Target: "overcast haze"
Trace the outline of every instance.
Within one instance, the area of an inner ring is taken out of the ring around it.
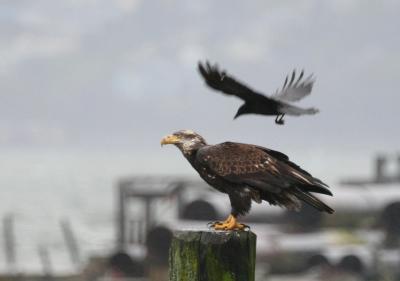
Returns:
[[[193,173],[176,149],[168,147],[160,149],[159,141],[163,135],[185,128],[197,131],[211,143],[231,140],[258,144],[285,152],[297,162],[323,177],[344,174],[365,174],[374,152],[397,152],[400,136],[398,127],[400,95],[396,92],[400,76],[399,1],[250,1],[153,1],[125,0],[13,1],[2,1],[0,13],[0,144],[4,152],[27,150],[76,151],[99,151],[106,154],[121,153],[128,159],[132,154],[132,173]],[[221,95],[208,89],[198,75],[196,67],[197,61],[206,59],[217,63],[231,74],[255,89],[270,94],[281,86],[287,73],[296,68],[316,75],[316,82],[312,94],[298,104],[302,106],[314,106],[320,109],[319,115],[298,118],[287,116],[285,126],[276,126],[272,117],[247,116],[231,120],[242,101]]]

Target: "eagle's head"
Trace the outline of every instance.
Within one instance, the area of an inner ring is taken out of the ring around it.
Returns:
[[[161,145],[169,144],[173,144],[177,146],[185,155],[190,154],[194,151],[207,144],[203,137],[191,130],[181,130],[166,136],[161,140]]]

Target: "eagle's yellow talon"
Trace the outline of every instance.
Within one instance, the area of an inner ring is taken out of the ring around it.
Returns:
[[[224,221],[223,222],[219,221],[214,222],[210,223],[210,226],[215,228],[217,226],[221,226],[229,224],[233,217],[232,215],[229,215],[227,219]]]
[[[230,215],[225,221],[221,222],[216,222],[211,225],[215,230],[242,230],[246,228],[247,226],[243,224],[238,223],[236,218],[232,215]]]

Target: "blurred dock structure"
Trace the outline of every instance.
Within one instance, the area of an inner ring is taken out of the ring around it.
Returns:
[[[3,216],[3,238],[4,244],[3,242],[5,261],[6,259],[7,273],[12,274],[16,273],[17,268],[16,267],[17,260],[16,249],[16,238],[15,234],[14,225],[15,215],[11,213],[10,213]]]
[[[341,184],[345,185],[362,186],[372,184],[400,184],[400,154],[388,156],[383,154],[377,154],[375,158],[374,174],[368,178],[350,178],[342,180]],[[388,173],[388,164],[395,164],[395,169],[392,173]],[[389,162],[391,159],[391,163]]]
[[[254,204],[251,213],[242,220],[258,235],[256,276],[261,280],[268,279],[274,280],[280,276],[305,276],[304,280],[319,280],[311,276],[317,268],[327,274],[328,271],[344,271],[372,280],[382,272],[389,273],[393,276],[400,276],[400,250],[399,246],[400,228],[400,181],[395,180],[397,174],[388,175],[385,161],[379,160],[376,168],[383,176],[375,176],[370,179],[330,184],[334,197],[320,197],[336,210],[334,215],[325,215],[305,206],[298,212],[293,212],[265,204]],[[124,277],[134,280],[168,280],[168,252],[173,236],[174,231],[182,229],[204,229],[208,221],[224,219],[230,210],[229,200],[227,196],[215,191],[200,180],[188,177],[136,176],[119,179],[114,186],[115,213],[113,222],[109,219],[108,223],[114,223],[115,238],[107,240],[107,250],[88,258],[84,251],[79,231],[74,232],[75,228],[80,226],[74,220],[58,219],[55,226],[61,238],[61,245],[66,264],[75,270],[76,274],[69,274],[70,279],[56,272],[55,249],[44,240],[42,245],[36,245],[42,254],[36,256],[38,264],[43,266],[42,274],[36,273],[18,280],[38,280],[46,275],[54,280],[113,280]],[[18,234],[20,219],[17,223],[13,215],[7,213],[3,218],[3,236],[5,271],[0,280],[10,280],[19,274],[16,268],[22,255],[15,236]]]
[[[154,216],[152,206],[157,200],[173,196],[177,196],[177,205],[180,210],[182,202],[179,197],[180,193],[180,189],[184,187],[184,181],[175,181],[169,182],[162,179],[156,180],[153,178],[146,179],[137,179],[121,180],[118,185],[118,212],[117,219],[118,239],[117,237],[118,244],[117,248],[122,251],[126,249],[127,240],[129,234],[130,241],[136,243],[144,244],[146,241],[143,234],[148,232],[154,223]],[[140,213],[145,216],[130,219],[128,224],[127,210],[129,202],[132,199],[141,201],[144,206],[144,210]],[[128,234],[127,227],[127,223],[130,228]]]
[[[371,183],[361,186],[341,183],[332,187],[334,198],[322,198],[336,210],[335,215],[330,216],[317,212],[305,205],[299,213],[285,210],[265,204],[261,205],[253,204],[253,210],[243,219],[259,237],[257,261],[260,272],[267,274],[298,274],[319,266],[329,265],[330,268],[348,268],[363,276],[372,276],[383,267],[387,270],[395,272],[400,261],[400,253],[397,236],[393,229],[400,228],[400,209],[396,207],[400,201],[400,185],[393,181],[378,184]],[[135,260],[151,261],[155,257],[164,257],[157,261],[164,266],[167,259],[167,246],[175,230],[189,228],[202,229],[210,221],[223,218],[230,211],[230,205],[227,197],[213,190],[200,180],[174,177],[134,177],[119,181],[117,189],[118,193],[117,222],[117,248],[121,251],[129,253]],[[131,210],[132,205],[136,207],[135,211]]]
[[[65,242],[67,248],[70,256],[71,263],[78,269],[82,261],[81,256],[81,254],[75,233],[73,231],[70,221],[67,219],[62,219],[60,222],[60,226]]]
[[[53,279],[53,268],[51,258],[48,251],[47,247],[43,245],[39,245],[41,246],[38,246],[38,254],[40,261],[42,265],[43,270],[43,274],[45,278],[50,280]]]

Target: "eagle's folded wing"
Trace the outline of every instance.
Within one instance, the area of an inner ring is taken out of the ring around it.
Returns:
[[[332,214],[335,211],[309,192],[321,193],[328,195],[333,195],[323,182],[315,178],[295,164],[289,161],[286,155],[276,152],[268,153],[268,149],[264,149],[258,146],[229,142],[225,142],[217,145],[205,147],[199,150],[196,157],[202,167],[206,167],[209,171],[229,182],[243,186],[247,186],[252,197],[256,201],[266,200],[271,204],[284,206],[290,209],[298,209],[301,205],[300,200],[305,202],[321,211],[325,211]],[[272,155],[279,156],[276,158]]]
[[[307,191],[315,192],[332,195],[330,191],[327,189],[327,185],[318,179],[313,177],[307,172],[294,163],[290,161],[286,155],[282,153],[253,145],[229,142],[219,144],[201,149],[198,154],[198,161],[205,165],[219,176],[229,181],[237,183],[243,183],[266,191],[275,193],[293,186],[307,186]]]

